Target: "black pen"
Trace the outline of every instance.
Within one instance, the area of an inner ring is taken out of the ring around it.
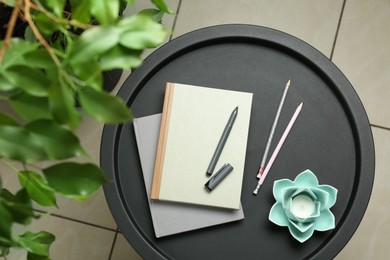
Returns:
[[[206,175],[211,175],[214,169],[222,151],[228,137],[232,128],[238,113],[238,105],[232,112],[225,128],[220,139],[215,151],[208,168],[206,173],[208,174]]]

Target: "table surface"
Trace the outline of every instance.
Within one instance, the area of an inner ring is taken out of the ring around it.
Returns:
[[[366,209],[372,189],[374,174],[374,149],[371,131],[365,111],[353,87],[335,65],[319,52],[304,42],[290,35],[263,27],[247,25],[222,25],[199,30],[180,37],[163,46],[147,58],[142,66],[130,75],[118,93],[127,103],[136,117],[161,113],[166,81],[209,87],[250,92],[254,94],[241,199],[245,216],[244,220],[161,238],[155,238],[145,191],[132,123],[116,126],[105,126],[102,139],[101,154],[101,166],[112,182],[103,187],[111,211],[122,233],[140,255],[147,259],[253,259],[257,257],[275,257],[279,259],[331,259],[344,247],[358,226]],[[331,211],[335,214],[336,226],[332,231],[317,232],[306,242],[302,244],[292,238],[286,227],[276,226],[268,220],[269,211],[275,201],[272,195],[272,187],[275,180],[284,178],[293,179],[306,168],[312,170],[318,177],[320,184],[330,184],[339,190],[337,202]],[[272,123],[284,86],[290,78],[292,83],[284,105],[271,149],[272,151],[298,104],[304,101],[304,107],[280,152],[258,196],[251,195],[257,180],[256,175]]]

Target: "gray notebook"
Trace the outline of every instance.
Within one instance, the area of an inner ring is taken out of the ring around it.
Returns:
[[[239,210],[226,209],[220,208],[179,203],[151,200],[150,198],[155,158],[157,147],[161,118],[161,114],[157,114],[140,118],[134,119],[133,123],[145,184],[151,215],[156,237],[161,237],[188,231],[225,223],[240,220],[244,218],[244,216],[241,203]]]

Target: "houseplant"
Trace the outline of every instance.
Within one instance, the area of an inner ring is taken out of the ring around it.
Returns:
[[[78,163],[72,160],[87,153],[74,133],[82,120],[81,112],[103,123],[114,124],[126,122],[132,118],[131,113],[122,100],[109,94],[102,89],[102,71],[135,68],[141,64],[141,53],[146,48],[156,47],[164,41],[169,32],[159,22],[163,12],[171,13],[164,0],[150,0],[159,9],[147,9],[136,15],[124,18],[120,15],[126,4],[133,4],[133,0],[49,0],[45,1],[33,0],[0,0],[0,6],[11,8],[5,38],[0,41],[0,101],[10,108],[8,112],[0,111],[0,161],[13,169],[18,176],[21,188],[15,193],[10,192],[2,183],[0,174],[0,256],[6,256],[11,248],[23,248],[28,251],[27,259],[49,259],[49,249],[55,237],[46,231],[17,234],[13,228],[15,223],[27,225],[40,215],[33,209],[33,202],[47,207],[56,206],[56,198],[58,194],[81,201],[87,199],[104,183],[108,181],[98,166],[92,163]],[[26,24],[23,38],[12,37],[18,19]]]

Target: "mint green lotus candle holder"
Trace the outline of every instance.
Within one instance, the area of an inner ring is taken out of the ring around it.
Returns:
[[[311,237],[315,230],[320,231],[326,231],[335,228],[335,219],[330,209],[336,203],[337,193],[337,189],[329,185],[319,185],[318,180],[314,173],[309,170],[305,170],[296,177],[294,181],[287,179],[278,180],[274,182],[273,193],[276,202],[271,209],[269,215],[269,220],[279,226],[287,226],[292,236],[297,240],[302,243]]]

